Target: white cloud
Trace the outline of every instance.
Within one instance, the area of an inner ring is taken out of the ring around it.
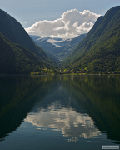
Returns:
[[[63,13],[60,19],[59,17],[57,20],[49,21],[46,20],[37,22],[30,27],[26,28],[26,30],[28,33],[28,34],[41,36],[42,37],[51,37],[68,38],[72,38],[84,33],[87,33],[92,27],[96,21],[97,19],[100,15],[89,11],[90,10],[84,10],[83,12],[79,12],[77,9],[73,9]]]

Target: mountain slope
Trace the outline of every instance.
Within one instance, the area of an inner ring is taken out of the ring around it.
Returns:
[[[52,57],[57,60],[61,62],[62,61],[69,55],[71,54],[73,50],[79,43],[81,41],[85,38],[86,34],[82,34],[84,35],[81,35],[72,39],[65,39],[67,40],[60,38],[54,38],[48,37],[44,38],[37,36],[31,36],[31,37],[33,40],[37,45],[42,47],[44,51],[47,55]]]
[[[47,56],[40,47],[36,46],[32,40],[26,32],[20,23],[19,23],[12,17],[5,12],[1,10],[0,11],[0,73],[11,74],[21,73],[40,72],[44,72],[43,70],[44,68],[48,68],[48,69],[52,68],[52,63],[48,58]]]
[[[37,47],[27,33],[19,22],[8,14],[2,10],[0,8],[0,21],[1,19],[0,26],[0,31],[5,37],[12,42],[16,43],[27,49],[31,50],[32,52],[36,53],[41,56],[44,57],[46,57],[45,53],[41,50],[43,49]]]
[[[105,16],[104,17],[100,17],[95,24],[89,33],[88,33],[86,37],[79,45],[73,53],[73,55],[70,59],[69,57],[70,64],[69,64],[71,69],[72,68],[74,72],[120,72],[120,6],[112,8],[105,14]]]
[[[43,62],[41,62],[35,54],[18,45],[13,43],[8,40],[0,33],[0,73],[9,74],[24,73],[28,73],[36,71],[41,71],[42,69],[42,68],[46,67]]]

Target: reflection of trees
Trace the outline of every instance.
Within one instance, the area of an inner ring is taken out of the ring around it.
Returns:
[[[50,80],[45,77],[41,78],[25,78],[27,77],[14,78],[10,77],[12,78],[0,78],[0,138],[2,138],[6,136],[9,133],[15,130],[20,125],[23,120],[27,115],[27,113],[31,110],[34,105],[38,99],[37,97],[40,93],[40,98],[42,99],[46,93],[48,89],[48,84]]]
[[[92,117],[94,121],[96,126],[98,127],[100,131],[104,132],[108,132],[107,133],[108,138],[116,141],[120,141],[120,136],[119,132],[120,124],[120,81],[119,77],[109,77],[105,76],[101,77],[95,76],[94,77],[90,76],[86,77],[77,77],[73,79],[75,80],[70,81],[69,79],[69,85],[66,86],[71,87],[70,90],[70,91],[76,98],[77,102],[85,108],[88,114]]]
[[[120,81],[119,77],[109,77],[105,76],[101,77],[97,76],[84,76],[74,77],[60,76],[53,80],[51,77],[44,77],[40,78],[35,76],[34,78],[9,78],[11,79],[5,78],[0,78],[0,139],[4,138],[7,134],[15,130],[20,125],[24,118],[26,118],[28,112],[32,109],[36,102],[40,101],[40,107],[45,109],[57,100],[66,108],[72,108],[78,113],[87,113],[93,119],[95,124],[100,131],[107,133],[108,138],[116,141],[120,141],[119,129],[120,125]]]

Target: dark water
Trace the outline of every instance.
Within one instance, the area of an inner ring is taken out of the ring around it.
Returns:
[[[120,76],[67,76],[49,77],[45,76],[43,77],[0,77],[0,150],[67,150],[101,150],[103,145],[118,145],[119,147],[120,141]]]

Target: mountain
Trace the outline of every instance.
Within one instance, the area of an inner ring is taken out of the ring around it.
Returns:
[[[43,70],[41,69],[46,67],[46,63],[38,59],[40,58],[35,55],[35,54],[28,50],[22,47],[21,46],[14,43],[13,43],[7,39],[0,33],[0,73],[9,74],[27,73],[38,71],[41,72],[39,71]]]
[[[1,10],[0,11],[0,53],[0,73],[5,73],[9,74],[9,73],[13,74],[18,73],[27,73],[37,71],[42,72],[42,69],[46,68],[50,68],[50,62],[48,59],[48,58],[41,48],[40,48],[34,44],[34,43],[27,33],[26,32],[20,23],[15,20],[15,19],[5,12]]]
[[[85,39],[81,42],[79,44],[72,54],[72,57],[69,57],[67,60],[67,67],[69,71],[76,72],[104,72],[106,73],[111,72],[115,72],[120,73],[120,6],[116,6],[118,7],[114,7],[107,11],[108,12],[104,15],[106,16],[99,17],[97,21],[94,25],[90,32],[87,35]]]
[[[35,45],[32,40],[22,26],[19,22],[8,14],[2,10],[0,8],[0,21],[1,19],[0,26],[0,31],[6,38],[7,36],[7,39],[22,46],[27,49],[31,50],[32,51],[38,52],[39,51]],[[41,52],[43,51],[41,50],[40,50]]]
[[[84,35],[81,35],[77,37],[69,39],[55,38],[47,37],[41,38],[43,37],[35,36],[31,35],[31,37],[33,40],[37,45],[42,47],[44,51],[48,56],[52,57],[58,61],[60,61],[60,62],[64,60],[65,58],[71,54],[73,50],[79,43],[81,41],[85,38],[86,34],[82,34]]]

